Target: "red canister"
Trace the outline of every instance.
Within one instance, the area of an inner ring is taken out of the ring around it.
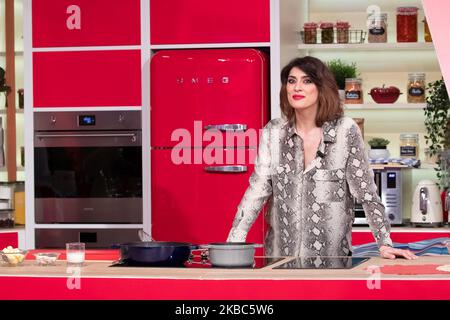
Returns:
[[[417,23],[418,25],[417,15],[418,7],[398,7],[397,10],[396,20],[397,26],[397,42],[417,42],[418,36],[418,30]]]

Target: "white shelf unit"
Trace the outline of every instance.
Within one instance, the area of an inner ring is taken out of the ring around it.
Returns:
[[[411,0],[407,2],[400,0],[362,0],[358,1],[340,0],[301,0],[303,10],[299,17],[298,27],[295,33],[296,41],[296,47],[300,56],[305,55],[314,56],[326,62],[336,58],[349,63],[356,63],[362,83],[364,95],[362,104],[344,105],[344,111],[346,115],[355,118],[364,118],[364,137],[366,142],[374,137],[381,137],[391,140],[388,149],[392,157],[399,157],[400,133],[419,133],[419,157],[423,164],[421,169],[405,169],[404,176],[404,198],[405,220],[410,217],[410,200],[418,181],[422,179],[436,179],[435,165],[425,163],[424,150],[426,146],[425,138],[426,130],[424,123],[425,118],[423,109],[427,104],[407,104],[407,89],[408,73],[424,72],[426,84],[440,79],[442,75],[433,43],[424,42],[424,27],[423,23],[424,13],[421,0]],[[368,43],[367,36],[364,43],[334,44],[303,44],[300,34],[304,22],[325,22],[348,21],[353,29],[367,31],[367,8],[374,5],[379,7],[380,12],[387,13],[387,43]],[[396,8],[401,6],[415,6],[419,8],[418,15],[418,42],[400,43],[396,42]],[[397,86],[402,93],[395,104],[376,104],[369,94],[371,88],[383,86]]]

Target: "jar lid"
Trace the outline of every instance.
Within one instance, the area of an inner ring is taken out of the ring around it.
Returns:
[[[348,29],[350,26],[349,22],[342,21],[338,21],[336,24],[336,28],[339,29]]]
[[[321,22],[320,24],[320,28],[333,28],[333,23],[329,22]]]
[[[362,79],[360,78],[346,78],[345,80],[346,84],[348,81],[348,83],[352,83],[356,82],[357,83],[361,83],[362,81]]]
[[[379,20],[387,20],[387,13],[373,13],[369,15],[368,14],[368,19]]]
[[[408,14],[416,14],[419,8],[417,7],[397,7],[397,13]]]
[[[408,73],[408,77],[411,78],[425,78],[425,73]]]
[[[310,29],[317,28],[318,24],[317,26],[317,23],[313,22],[306,22],[303,27],[306,29]]]
[[[400,139],[414,139],[418,140],[419,138],[419,134],[415,133],[404,133],[400,134]]]

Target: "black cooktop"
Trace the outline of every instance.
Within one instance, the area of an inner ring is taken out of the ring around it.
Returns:
[[[354,257],[298,257],[300,258],[295,258],[274,268],[275,269],[349,269],[353,268],[362,263],[368,260],[370,258]]]
[[[222,267],[212,266],[209,262],[204,260],[196,259],[190,262],[186,262],[183,266],[171,267],[172,268],[209,268],[220,269],[218,268],[227,269],[233,268],[236,269],[259,269],[267,266],[282,260],[283,258],[258,257],[257,257],[254,258],[254,263],[252,266],[244,267]],[[148,265],[138,264],[140,265],[130,263],[126,261],[117,261],[108,267],[165,267],[163,266]]]

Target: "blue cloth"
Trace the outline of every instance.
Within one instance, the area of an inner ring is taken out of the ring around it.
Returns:
[[[382,164],[393,163],[397,163],[411,167],[415,167],[416,168],[420,167],[421,164],[419,159],[411,158],[378,158],[376,159],[369,159],[370,164]]]
[[[450,242],[450,238],[446,237],[441,238],[437,238],[415,242],[407,243],[393,243],[393,248],[404,249],[408,249],[418,256],[446,255],[450,254],[446,245],[447,242]],[[353,246],[353,250],[352,254],[356,257],[362,257],[379,256],[378,245],[374,242],[363,244],[364,245]]]

